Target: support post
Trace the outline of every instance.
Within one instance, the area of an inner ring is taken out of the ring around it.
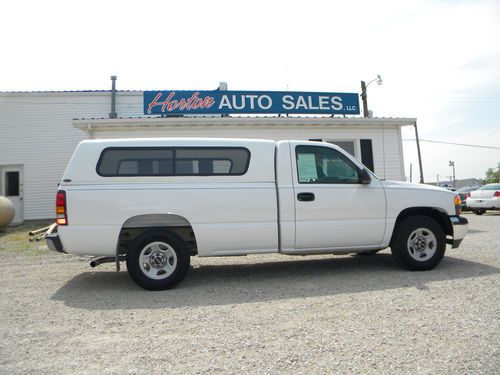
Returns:
[[[422,162],[421,155],[419,139],[417,126],[417,122],[415,121],[414,125],[415,129],[416,142],[417,148],[418,157],[420,174],[420,183],[424,184],[424,179]]]

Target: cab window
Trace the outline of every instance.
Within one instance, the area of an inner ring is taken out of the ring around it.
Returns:
[[[336,150],[327,147],[317,146],[296,146],[296,160],[298,177],[299,183],[322,184],[320,183],[337,184],[356,184],[361,183],[360,172],[359,168],[341,153]]]

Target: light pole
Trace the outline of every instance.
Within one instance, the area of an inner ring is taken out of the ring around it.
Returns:
[[[455,173],[455,165],[454,161],[449,161],[449,166],[452,167],[453,179],[453,188],[456,188]]]
[[[371,83],[376,81],[378,85],[382,85],[382,79],[380,75],[377,75],[377,77],[366,84],[365,81],[361,81],[361,96],[363,104],[363,113],[364,117],[369,117],[368,114],[367,93],[367,89],[368,87]]]

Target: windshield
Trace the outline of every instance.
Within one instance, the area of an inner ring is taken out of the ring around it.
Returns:
[[[479,190],[500,190],[500,184],[488,184],[490,185],[485,185],[478,189]]]
[[[463,187],[459,189],[456,191],[459,193],[464,193],[476,190],[479,187]]]

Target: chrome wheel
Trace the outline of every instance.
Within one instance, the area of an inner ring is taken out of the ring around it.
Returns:
[[[436,252],[437,248],[437,241],[436,237],[433,232],[426,228],[418,228],[411,232],[410,236],[408,237],[407,246],[408,251],[411,257],[416,260],[421,262],[426,261],[433,257]]]
[[[177,265],[177,256],[175,250],[167,243],[158,241],[149,243],[141,250],[139,257],[140,270],[149,278],[156,280],[165,279],[174,273]]]

